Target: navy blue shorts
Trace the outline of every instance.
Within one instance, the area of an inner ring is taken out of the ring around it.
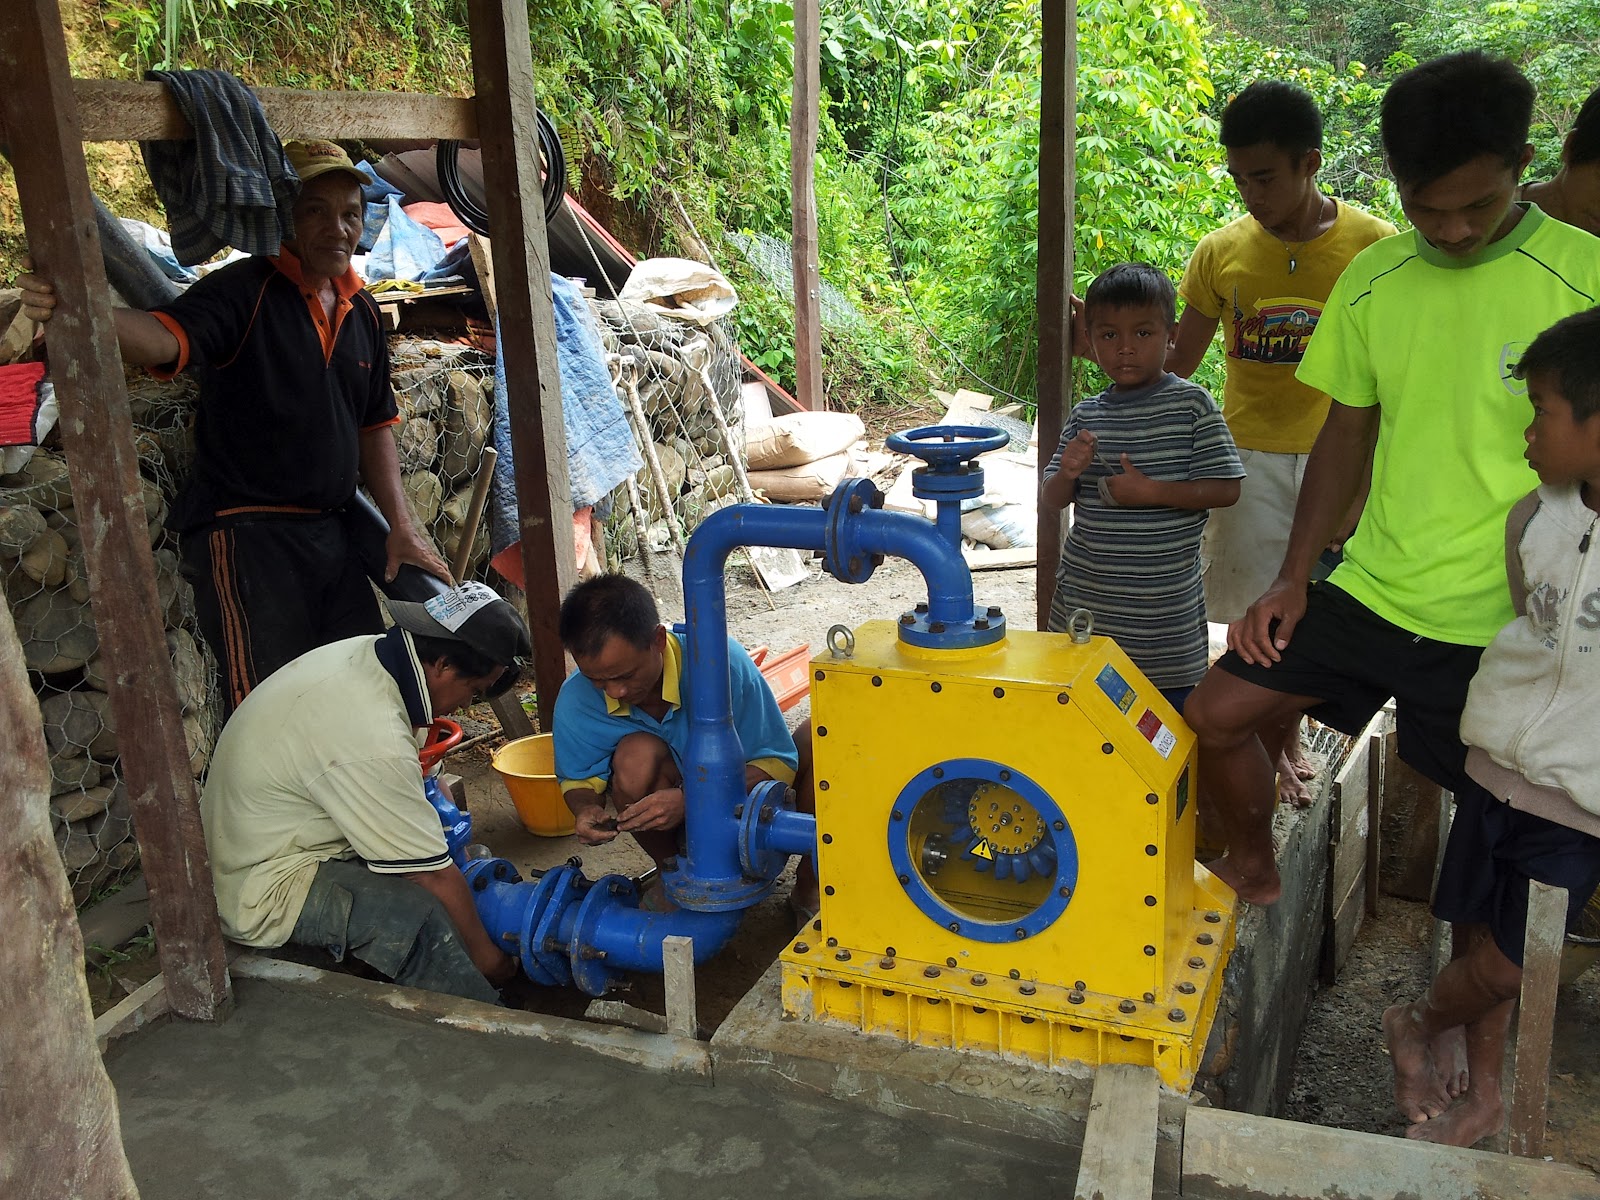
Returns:
[[[1600,839],[1508,805],[1474,782],[1456,793],[1456,808],[1432,907],[1435,916],[1442,920],[1487,925],[1499,949],[1515,964],[1522,964],[1530,879],[1567,889],[1569,931],[1600,882]]]
[[[1306,610],[1279,662],[1266,667],[1249,664],[1230,650],[1216,665],[1236,677],[1275,692],[1316,697],[1320,702],[1306,709],[1309,716],[1346,734],[1357,735],[1391,696],[1397,701],[1398,749],[1401,758],[1436,784],[1458,793],[1471,782],[1464,771],[1466,750],[1459,737],[1459,723],[1470,683],[1484,648],[1431,640],[1392,624],[1332,584],[1320,583],[1310,586]]]

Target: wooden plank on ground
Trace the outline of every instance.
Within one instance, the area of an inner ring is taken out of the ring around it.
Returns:
[[[1515,1060],[1509,1123],[1509,1153],[1530,1158],[1542,1157],[1546,1128],[1551,1048],[1568,903],[1567,890],[1534,881],[1529,886],[1522,985],[1516,1025]]]
[[[1071,301],[1074,253],[1074,192],[1077,0],[1062,0],[1040,5],[1040,91],[1036,297],[1038,339],[1036,382],[1038,406],[1034,433],[1040,486],[1059,438],[1072,388]],[[1063,530],[1061,512],[1041,503],[1037,509],[1035,586],[1036,592],[1036,629],[1046,630],[1055,587]]]
[[[1398,758],[1397,735],[1391,732],[1386,739],[1386,762],[1384,807],[1391,812],[1410,813],[1399,840],[1389,872],[1389,894],[1405,899],[1426,902],[1430,900],[1446,826],[1439,823],[1440,799],[1448,793]]]
[[[136,826],[162,969],[174,1011],[195,1021],[219,1018],[231,1002],[221,933],[176,684],[162,625],[129,404],[109,298],[59,10],[54,0],[12,0],[0,5],[0,75],[29,84],[0,88],[0,121],[6,129],[25,231],[35,265],[55,286],[59,304],[48,329],[60,422],[102,657],[119,683],[110,693],[126,789]]]
[[[375,140],[446,139],[466,140],[477,137],[474,99],[409,93],[325,91],[262,87],[253,89],[271,125],[281,139],[327,138]],[[83,141],[184,140],[194,135],[164,84],[153,82],[89,79],[72,81]]]
[[[1382,740],[1388,717],[1380,711],[1356,739],[1333,781],[1322,952],[1320,958],[1320,977],[1325,984],[1333,984],[1348,958],[1365,914],[1374,879],[1370,846],[1377,836],[1373,821],[1376,781],[1381,779],[1381,762],[1374,766],[1375,757],[1381,758]]]
[[[1182,1195],[1188,1200],[1326,1200],[1393,1200],[1397,1197],[1424,1197],[1428,1200],[1506,1200],[1533,1195],[1543,1200],[1594,1200],[1600,1190],[1593,1173],[1573,1167],[1481,1151],[1450,1148],[1399,1138],[1334,1129],[1217,1109],[1194,1107],[1186,1113],[1183,1146]]]
[[[1150,1200],[1154,1186],[1160,1082],[1155,1070],[1130,1064],[1106,1064],[1096,1071],[1074,1196],[1076,1200]]]
[[[504,364],[529,627],[532,637],[537,710],[541,729],[551,730],[556,696],[568,671],[557,627],[560,602],[576,578],[571,499],[537,137],[536,108],[526,5],[498,0],[468,0],[480,140],[490,228],[495,304],[500,323],[499,350]]]
[[[790,128],[793,290],[795,306],[795,398],[806,409],[820,410],[825,407],[821,361],[821,288],[815,192],[815,159],[819,125],[820,87],[820,0],[795,0],[793,7],[793,72]]]
[[[1000,550],[979,550],[963,549],[963,557],[969,568],[974,571],[1004,569],[1035,566],[1037,553],[1035,547],[1020,547]]]
[[[1339,899],[1334,910],[1330,928],[1332,952],[1332,975],[1324,980],[1329,984],[1336,981],[1350,957],[1362,924],[1365,913],[1365,862],[1357,861],[1361,869],[1353,880],[1348,892]]]
[[[171,1008],[163,975],[157,974],[123,999],[118,1004],[95,1019],[94,1033],[99,1051],[104,1054],[111,1041],[135,1031],[167,1014]]]

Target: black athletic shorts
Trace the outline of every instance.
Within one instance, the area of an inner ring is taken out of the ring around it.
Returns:
[[[1469,782],[1464,770],[1466,750],[1459,737],[1459,724],[1469,685],[1484,648],[1437,641],[1410,632],[1382,618],[1342,590],[1325,582],[1310,587],[1307,608],[1279,662],[1266,667],[1249,664],[1231,650],[1216,665],[1239,678],[1275,692],[1316,697],[1321,702],[1305,710],[1315,719],[1352,736],[1358,733],[1391,696],[1397,701],[1399,757],[1434,782],[1458,794]]]
[[[1530,879],[1568,890],[1567,928],[1571,929],[1600,881],[1600,839],[1503,803],[1474,781],[1456,793],[1456,808],[1433,902],[1433,913],[1441,920],[1487,925],[1499,949],[1513,962],[1522,965]]]
[[[231,518],[181,535],[184,573],[194,587],[197,622],[218,663],[225,714],[230,714],[256,684],[280,667],[312,649],[344,638],[383,632],[382,618],[369,578],[338,514],[291,515]]]

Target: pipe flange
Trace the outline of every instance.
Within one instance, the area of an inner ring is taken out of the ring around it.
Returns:
[[[614,874],[602,877],[590,887],[580,903],[566,950],[572,981],[585,995],[603,996],[619,973],[607,966],[605,951],[595,944],[604,911],[613,907],[639,908],[639,895],[635,883],[625,875]]]
[[[540,881],[533,908],[538,917],[530,921],[523,951],[523,960],[531,979],[549,986],[567,986],[572,980],[568,954],[558,935],[561,919],[567,907],[578,899],[583,878],[578,869],[564,866],[553,870]]]
[[[681,866],[677,870],[663,871],[662,882],[668,896],[678,908],[698,912],[716,912],[748,908],[766,898],[775,886],[776,877],[752,880],[741,875],[739,879],[723,878],[708,880],[689,876]]]
[[[739,852],[741,868],[747,878],[774,881],[788,863],[789,854],[769,848],[769,841],[776,811],[793,811],[795,807],[792,790],[780,780],[765,780],[750,790],[740,820]]]
[[[868,509],[882,509],[884,502],[883,494],[870,479],[852,479],[842,483],[834,490],[826,505],[827,522],[825,534],[824,568],[842,582],[856,584],[869,580],[882,559],[863,545],[855,523],[850,518]]]
[[[925,648],[956,649],[982,647],[1000,642],[1006,635],[1006,621],[1004,615],[988,616],[989,608],[975,609],[969,619],[956,623],[934,621],[927,612],[909,611],[901,615],[898,626],[898,638],[906,644]]]

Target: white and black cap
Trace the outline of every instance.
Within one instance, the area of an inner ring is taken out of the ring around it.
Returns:
[[[526,625],[514,607],[485,584],[470,580],[423,602],[388,601],[388,608],[398,626],[416,635],[459,641],[495,662],[504,665],[518,664],[531,654],[531,640]]]

